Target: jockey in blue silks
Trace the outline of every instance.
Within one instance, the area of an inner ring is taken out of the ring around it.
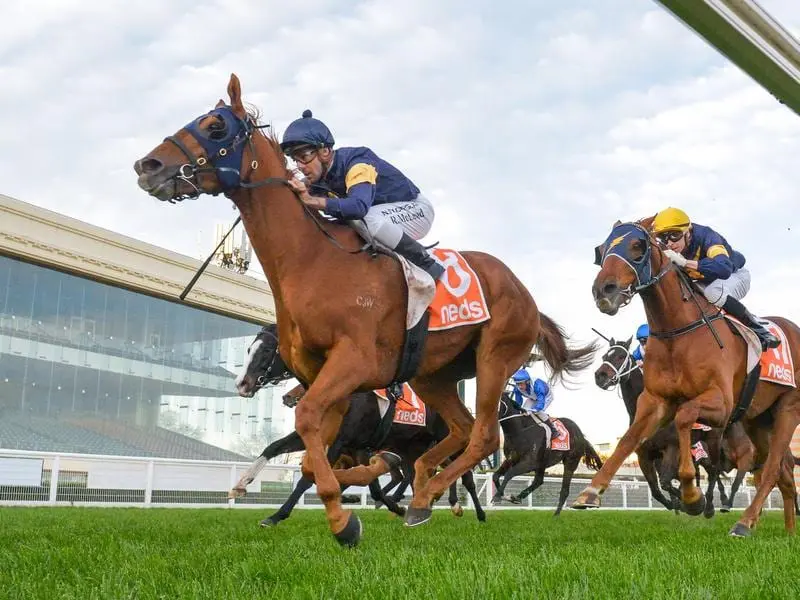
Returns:
[[[334,137],[323,121],[313,118],[311,110],[305,110],[300,118],[290,123],[284,133],[280,149],[295,162],[305,180],[291,179],[289,184],[305,205],[347,222],[366,240],[373,239],[402,256],[428,273],[436,282],[446,270],[418,241],[430,231],[435,213],[432,205],[415,184],[398,169],[366,147],[340,147],[334,150]]]
[[[550,448],[552,437],[559,437],[560,433],[546,412],[553,399],[552,391],[549,385],[541,379],[532,380],[530,375],[525,368],[520,368],[512,377],[514,384],[512,399],[517,407],[529,413],[532,418],[545,429],[546,441],[546,448]]]
[[[636,332],[636,336],[639,346],[635,349],[631,355],[634,360],[639,364],[643,362],[646,351],[646,346],[649,336],[649,325],[645,323],[639,326]]]

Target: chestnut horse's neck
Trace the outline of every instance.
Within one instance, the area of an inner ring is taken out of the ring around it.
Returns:
[[[671,331],[687,326],[701,318],[701,310],[705,310],[709,305],[706,299],[696,294],[697,303],[689,297],[690,292],[684,290],[680,281],[679,275],[675,269],[670,269],[659,282],[641,292],[645,311],[651,330],[659,333]],[[687,300],[683,301],[686,295]]]
[[[319,232],[319,226],[292,191],[287,186],[275,185],[266,185],[262,187],[241,188],[230,196],[240,212],[244,226],[256,255],[263,269],[276,300],[282,301],[282,283],[293,275],[301,276],[324,250],[320,245],[331,243]],[[283,158],[270,139],[259,133],[254,133],[252,140],[259,167],[249,175],[253,183],[270,178],[286,178],[290,176]]]

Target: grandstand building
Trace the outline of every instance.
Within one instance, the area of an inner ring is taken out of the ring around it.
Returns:
[[[233,382],[249,344],[262,323],[274,321],[274,303],[266,282],[210,265],[183,304],[176,299],[200,265],[199,261],[0,195],[0,448],[100,454],[210,459],[237,459],[257,453],[265,442],[284,434],[292,414],[273,398],[274,390],[263,390],[250,400],[238,397]]]

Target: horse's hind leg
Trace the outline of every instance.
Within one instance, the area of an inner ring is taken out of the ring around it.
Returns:
[[[737,537],[749,536],[753,527],[757,524],[765,501],[771,491],[779,480],[783,462],[786,457],[792,436],[798,424],[798,403],[800,403],[800,395],[796,390],[779,401],[781,405],[776,416],[769,440],[762,430],[754,441],[757,446],[759,460],[763,455],[763,446],[768,443],[768,455],[763,467],[755,496],[751,503],[735,526],[731,530],[730,534]],[[794,526],[794,514],[789,522],[786,511],[785,515],[787,531],[793,532]]]
[[[433,408],[443,417],[450,430],[450,435],[420,458],[417,465],[417,479],[412,506],[414,510],[407,513],[406,524],[413,525],[427,521],[430,517],[431,500],[442,492],[462,474],[498,448],[500,438],[497,412],[502,391],[508,377],[524,362],[538,336],[538,331],[531,331],[530,345],[525,343],[526,337],[522,336],[512,341],[508,339],[508,320],[512,312],[510,306],[503,317],[483,328],[476,352],[476,417],[470,431],[459,422],[458,414],[468,413],[459,398],[455,381],[442,382]],[[469,432],[469,442],[461,455],[428,481],[420,480],[420,471],[424,468],[431,468],[463,447],[464,437]],[[459,448],[445,444],[453,435],[457,435]]]
[[[473,471],[468,469],[462,476],[462,483],[469,494],[475,509],[477,518],[480,522],[484,522],[486,520],[486,516],[479,499],[475,483]]]
[[[564,504],[570,492],[571,481],[574,473],[578,465],[578,460],[574,464],[564,465],[564,470],[557,508],[553,516],[558,516],[562,510]]]
[[[795,486],[793,473],[794,467],[794,461],[789,456],[790,460],[784,462],[778,482],[778,486],[782,495],[784,512],[785,529],[788,534],[794,535],[796,524],[796,511],[797,491]]]
[[[448,426],[449,432],[444,438],[421,455],[414,464],[415,474],[413,487],[414,493],[406,517],[406,526],[416,526],[428,521],[432,513],[431,508],[434,498],[441,496],[450,485],[464,471],[473,465],[463,465],[463,455],[430,480],[440,485],[429,486],[430,475],[449,457],[463,449],[473,425],[473,418],[459,398],[456,383],[447,379],[439,379],[434,376],[414,379],[411,383],[413,388],[435,412],[439,414]],[[443,478],[442,473],[447,473]]]

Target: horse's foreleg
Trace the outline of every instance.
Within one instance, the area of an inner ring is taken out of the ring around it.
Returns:
[[[513,461],[509,458],[505,458],[504,460],[492,475],[492,481],[495,491],[499,488],[501,482],[501,478],[513,464]]]
[[[361,465],[345,469],[333,470],[334,475],[341,485],[353,485],[364,486],[368,485],[382,475],[389,473],[393,467],[400,464],[400,457],[394,453],[386,452],[376,454],[371,457],[368,465]]]
[[[260,522],[261,527],[271,527],[276,525],[283,520],[287,519],[300,498],[314,483],[305,477],[301,477],[298,481],[295,487],[288,498],[280,508],[274,513]]]
[[[496,491],[492,501],[495,502],[502,500],[504,491],[509,482],[516,476],[529,472],[535,469],[536,465],[536,457],[535,452],[531,451],[522,456],[518,462],[514,464],[507,470],[504,478],[500,486]],[[535,473],[538,480],[540,472],[543,480],[544,473],[544,469],[540,469]]]
[[[314,479],[318,494],[324,504],[330,529],[341,544],[351,546],[358,543],[361,533],[361,524],[356,516],[342,508],[340,487],[325,453],[325,442],[334,439],[339,429],[347,404],[346,398],[365,378],[357,368],[359,352],[346,342],[340,342],[329,354],[327,360],[296,409],[296,429],[305,444],[306,452],[303,462],[303,474]]]
[[[719,470],[715,464],[710,460],[702,464],[706,471],[708,479],[708,485],[705,497],[706,501],[706,504],[704,512],[704,517],[709,518],[713,517],[715,511],[713,502],[714,490],[719,479]]]
[[[600,506],[600,495],[607,489],[611,480],[627,457],[642,443],[654,434],[662,423],[672,416],[667,405],[663,399],[644,390],[639,397],[635,417],[633,422],[618,443],[610,458],[606,460],[599,472],[593,477],[589,486],[584,489],[573,503],[572,507],[577,509],[596,508]]]
[[[639,456],[639,466],[647,483],[653,498],[664,506],[669,510],[673,508],[671,500],[666,498],[659,487],[658,476],[653,462],[643,451]]]
[[[747,536],[757,523],[766,498],[779,480],[783,461],[786,457],[791,440],[798,423],[795,406],[800,400],[800,393],[794,390],[793,397],[783,399],[774,423],[769,442],[767,458],[760,472],[760,477],[757,484],[757,491],[750,505],[744,512],[739,521],[731,531],[731,535],[738,536]],[[785,523],[787,531],[794,532],[794,511],[785,512]],[[788,517],[790,512],[792,516],[791,522]]]
[[[535,471],[534,478],[532,482],[528,487],[523,489],[516,497],[518,501],[522,500],[539,488],[544,482],[544,478],[546,473],[545,469],[540,469]]]
[[[284,437],[274,442],[265,448],[260,455],[248,468],[228,494],[229,499],[241,497],[246,495],[246,486],[250,484],[266,465],[269,459],[286,453],[302,451],[304,447],[302,440],[295,430]]]

